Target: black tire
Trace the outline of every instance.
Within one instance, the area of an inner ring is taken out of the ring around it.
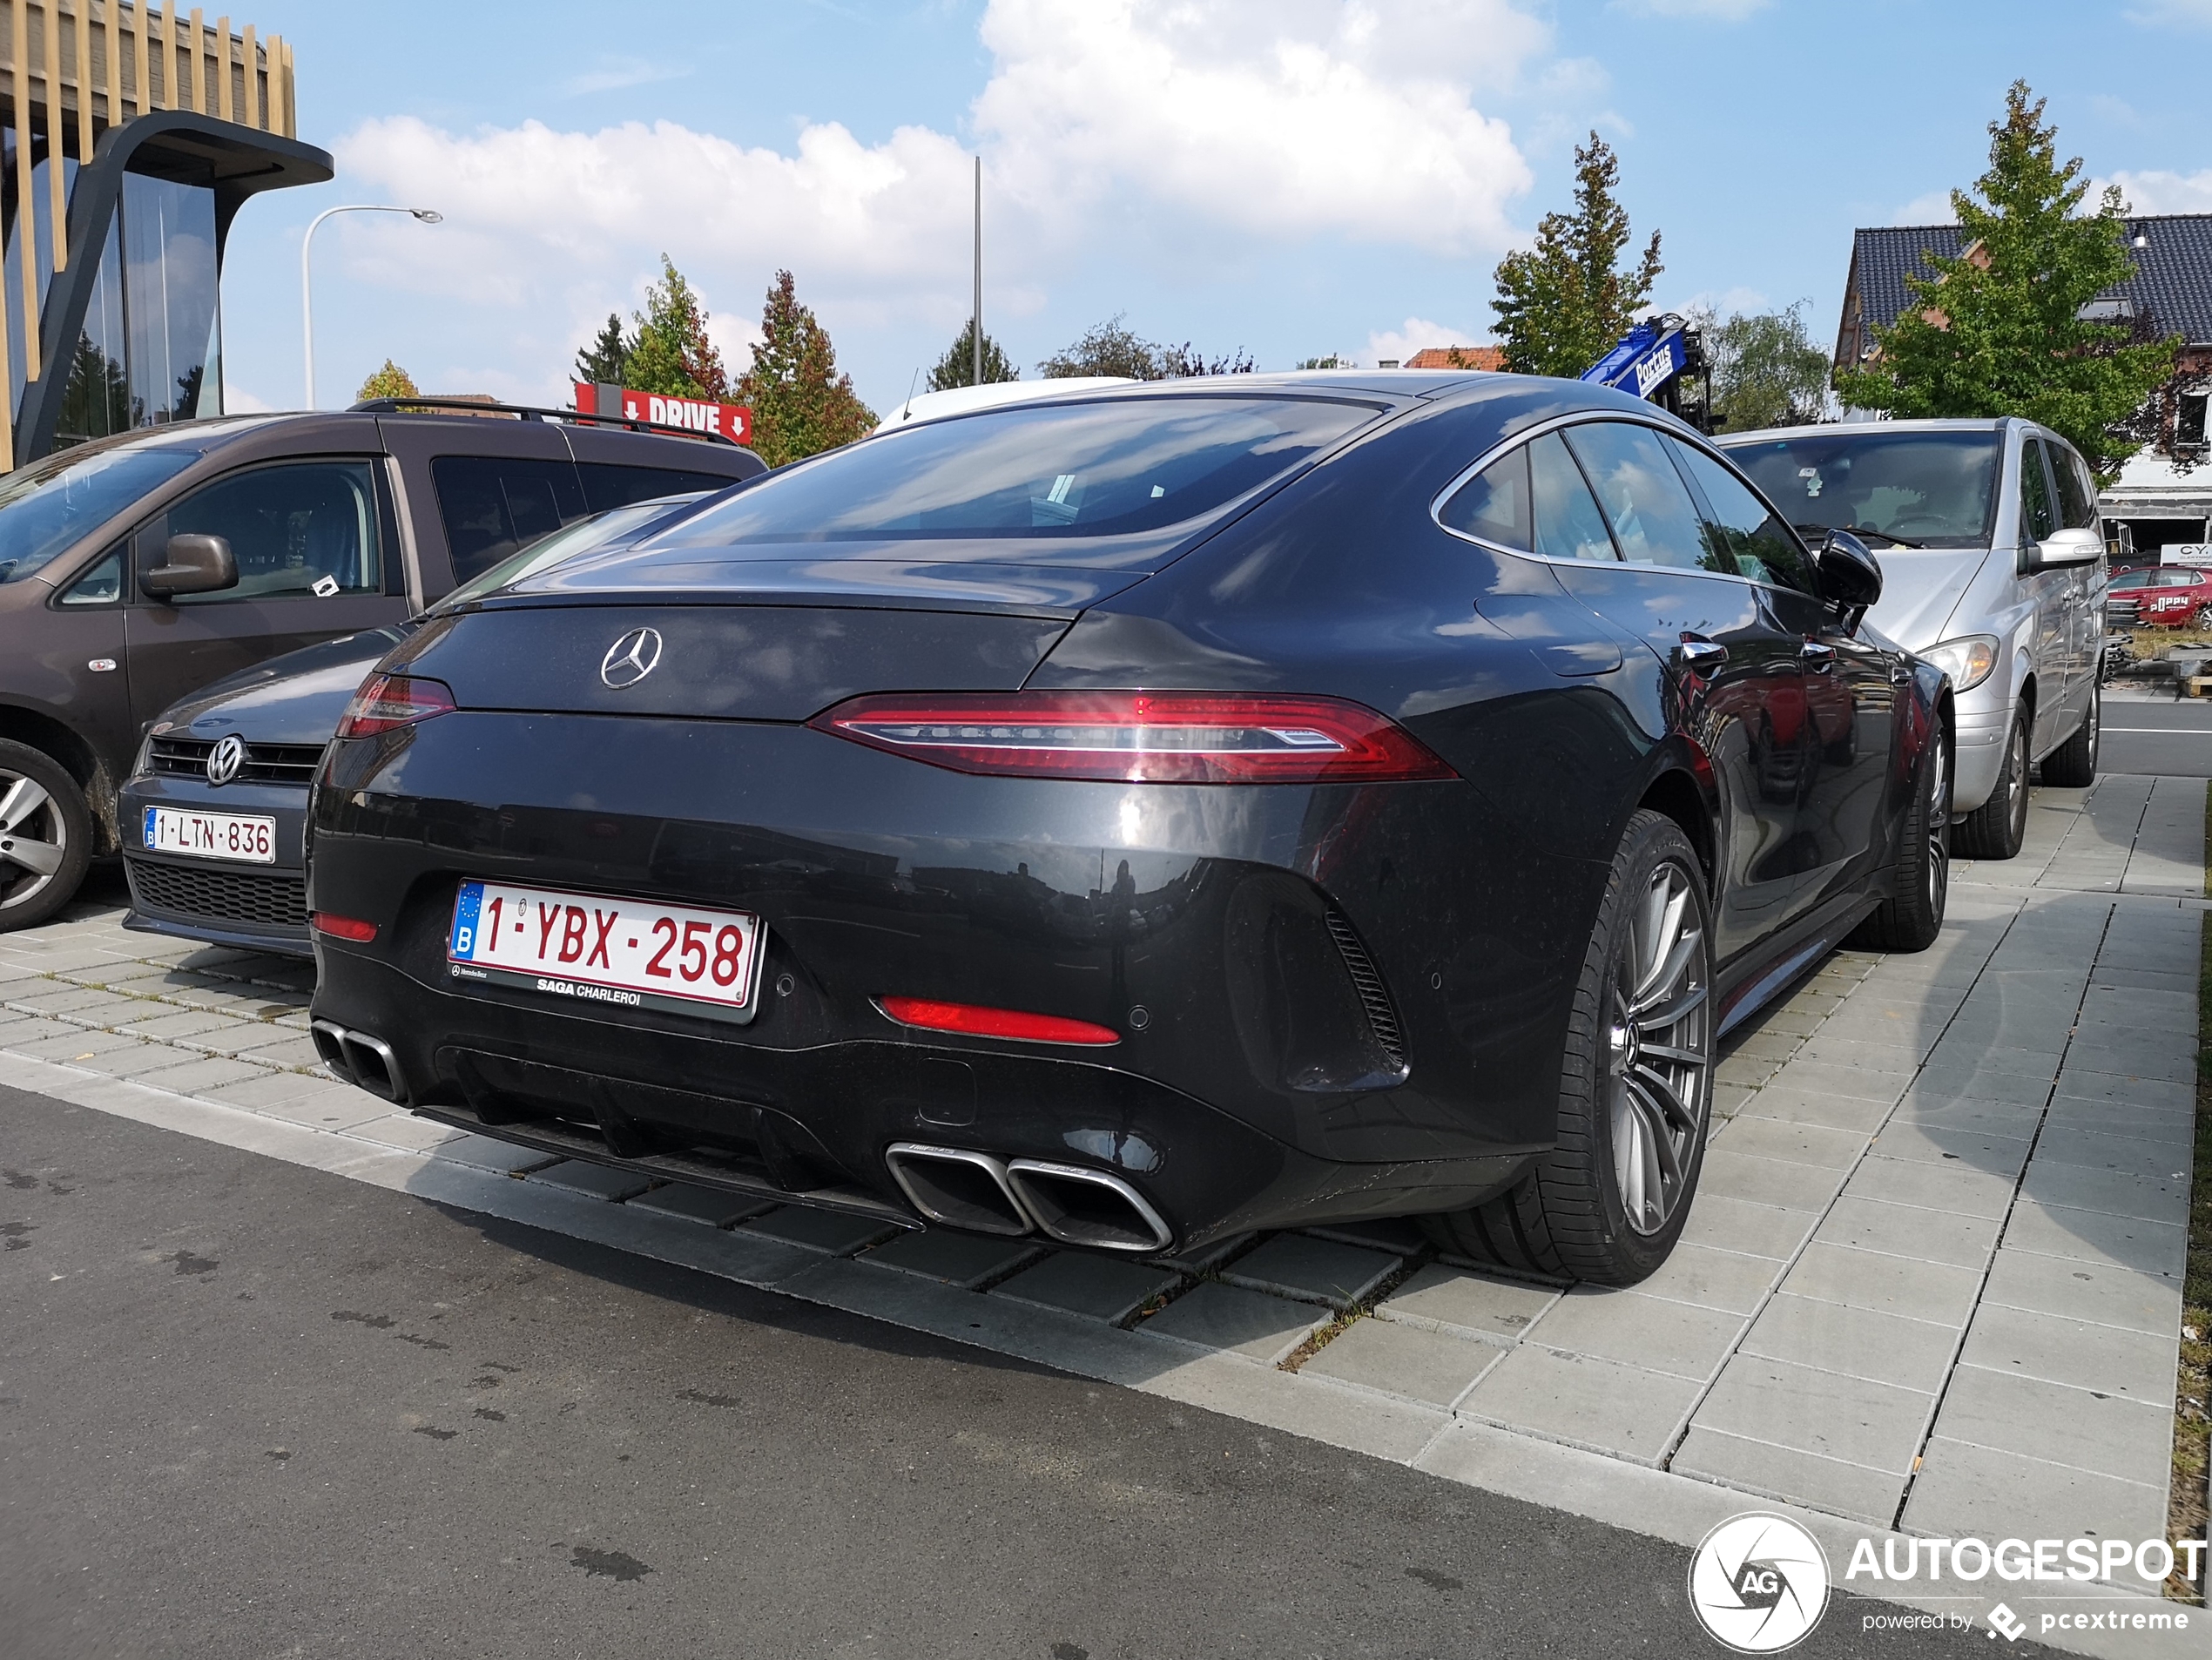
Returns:
[[[81,787],[67,771],[42,752],[15,742],[0,739],[0,934],[34,926],[49,919],[74,897],[90,865],[93,832],[91,812]]]
[[[1919,952],[1933,944],[1940,932],[1947,901],[1950,827],[1950,759],[1943,733],[1938,732],[1925,752],[1915,780],[1914,791],[1892,869],[1892,893],[1845,941],[1853,948],[1888,952]]]
[[[1515,1189],[1470,1210],[1420,1218],[1431,1236],[1447,1251],[1526,1273],[1614,1285],[1635,1285],[1663,1264],[1683,1228],[1695,1194],[1710,1118],[1713,1044],[1710,907],[1696,852],[1677,825],[1656,812],[1639,811],[1631,820],[1615,855],[1572,1006],[1562,1058],[1555,1144]],[[1646,982],[1648,1018],[1635,1018],[1629,978],[1648,954],[1656,966]]]
[[[2017,706],[2006,734],[2006,752],[1996,787],[1982,806],[1961,817],[1954,827],[1952,849],[1957,856],[1982,860],[2008,860],[2017,855],[2024,840],[2028,802],[2029,746],[2032,720],[2024,703]]]
[[[2074,734],[2041,762],[2041,779],[2046,785],[2064,787],[2087,787],[2096,781],[2101,739],[2101,690],[2093,685],[2087,712]]]

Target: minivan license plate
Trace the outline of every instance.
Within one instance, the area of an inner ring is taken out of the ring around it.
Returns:
[[[631,899],[465,879],[459,886],[448,939],[448,971],[455,980],[499,983],[617,1009],[657,1007],[741,1022],[752,1018],[760,965],[761,922],[755,914],[668,905]]]
[[[268,864],[275,862],[274,817],[201,813],[148,806],[143,813],[142,844],[150,851],[219,860]]]

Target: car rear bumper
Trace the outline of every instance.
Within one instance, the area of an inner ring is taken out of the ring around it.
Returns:
[[[1077,1166],[1126,1180],[1184,1245],[1249,1227],[1460,1208],[1512,1182],[1554,1134],[1560,1040],[1602,871],[1548,857],[1501,828],[1477,790],[1461,781],[1363,786],[1176,786],[968,778],[792,726],[457,712],[388,739],[340,743],[317,798],[314,906],[377,927],[369,946],[318,938],[317,1019],[388,1047],[402,1103],[511,1139],[796,1198],[914,1211],[886,1156],[898,1143]],[[623,1009],[453,976],[445,953],[456,886],[467,876],[757,912],[766,941],[758,1014],[745,1026],[649,1008]],[[900,1027],[876,1005],[893,995],[1062,1016],[1109,1027],[1119,1041],[1096,1049],[961,1037]]]

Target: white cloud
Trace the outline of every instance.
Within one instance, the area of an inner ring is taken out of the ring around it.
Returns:
[[[1487,342],[1489,330],[1462,327],[1410,316],[1396,329],[1375,331],[1369,335],[1362,361],[1373,365],[1387,360],[1403,363],[1421,350],[1436,347],[1465,346]]]
[[[560,84],[560,91],[571,97],[615,91],[688,77],[691,71],[688,67],[657,65],[642,59],[631,57],[603,58],[599,68],[570,77]]]
[[[2168,171],[2119,172],[2093,185],[2088,200],[2093,204],[2107,182],[2119,186],[2131,212],[2144,214],[2212,212],[2212,168],[2186,175]]]
[[[1890,215],[1889,223],[1897,226],[1918,226],[1954,223],[1956,219],[1949,191],[1945,189],[1928,192],[1900,206]]]
[[[223,396],[226,413],[235,415],[266,413],[273,411],[276,407],[255,393],[226,375],[223,386]]]
[[[1406,0],[1386,7],[1355,0],[1222,0],[1155,9],[1130,0],[993,0],[981,30],[998,66],[973,111],[1001,187],[1042,221],[1063,220],[1123,192],[1246,233],[1291,238],[1320,233],[1447,253],[1501,246],[1512,234],[1505,203],[1530,186],[1530,173],[1506,125],[1474,107],[1474,87],[1505,84],[1547,38],[1541,25],[1501,0]]]
[[[1516,239],[1507,208],[1533,181],[1509,127],[1476,107],[1476,95],[1519,85],[1550,39],[1547,27],[1506,0],[1185,0],[1168,8],[1128,0],[991,0],[981,29],[995,68],[972,109],[973,139],[911,125],[869,145],[834,121],[806,125],[788,149],[745,145],[667,120],[564,132],[538,121],[455,133],[406,115],[365,121],[335,145],[342,176],[383,199],[424,202],[446,215],[435,229],[352,215],[335,240],[354,275],[480,307],[513,358],[559,363],[617,307],[633,310],[665,251],[701,291],[730,367],[742,367],[769,273],[783,266],[833,327],[956,328],[968,308],[971,142],[985,155],[987,253],[998,315],[1031,315],[1043,305],[1048,284],[1116,226],[1163,239],[1195,260],[1320,237],[1453,255],[1495,253]],[[1602,71],[1577,64],[1554,71],[1581,85]],[[621,76],[647,66],[613,60],[596,73]]]
[[[2212,27],[2212,0],[2156,0],[2155,3],[2128,10],[2123,14],[2129,22],[2146,26],[2175,25],[2188,27]]]

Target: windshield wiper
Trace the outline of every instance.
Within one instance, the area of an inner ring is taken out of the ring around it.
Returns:
[[[1849,524],[1838,526],[1817,523],[1799,523],[1792,527],[1801,531],[1823,531],[1834,530],[1861,536],[1873,536],[1894,545],[1917,550],[1924,550],[1925,544],[1906,539],[1872,527]]]

